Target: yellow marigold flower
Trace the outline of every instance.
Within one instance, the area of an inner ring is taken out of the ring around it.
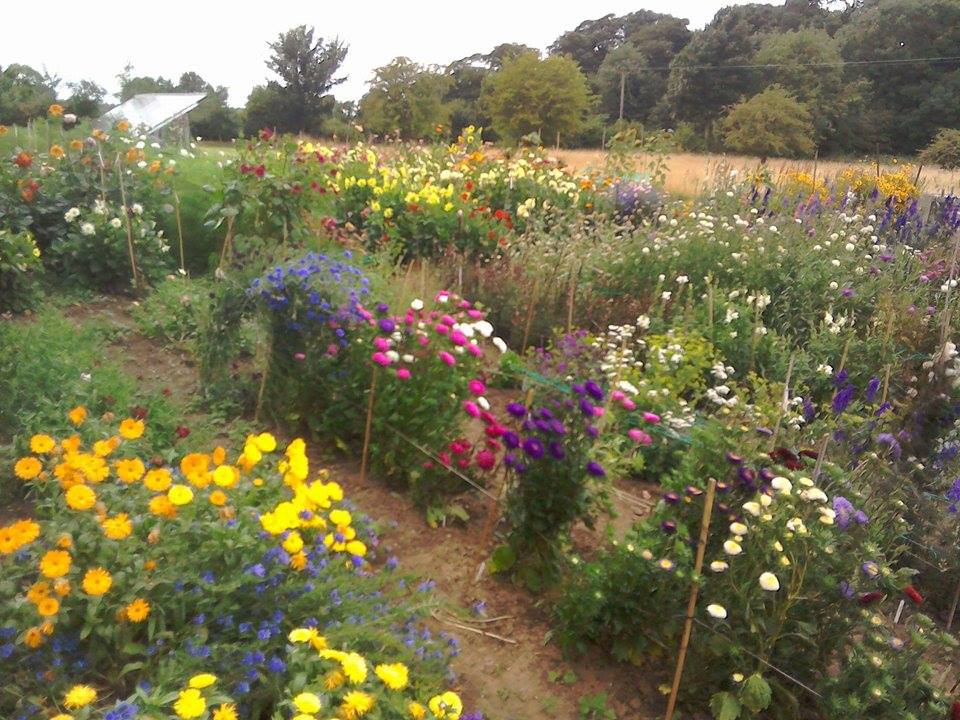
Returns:
[[[254,442],[259,450],[264,453],[274,452],[277,447],[277,442],[274,436],[270,433],[264,432],[254,437]]]
[[[96,494],[88,485],[78,484],[69,488],[66,493],[65,499],[69,507],[75,510],[86,510],[92,507],[96,501]]]
[[[172,504],[176,506],[181,506],[189,504],[194,497],[193,492],[188,486],[180,484],[173,484],[167,493],[167,497]]]
[[[42,470],[42,465],[38,459],[31,456],[18,459],[14,467],[14,474],[19,478],[23,480],[30,480],[36,478]]]
[[[155,569],[157,564],[155,560],[151,559],[144,562],[144,567],[147,571],[151,571]]]
[[[206,702],[198,689],[194,688],[187,688],[179,693],[174,705],[174,710],[178,717],[184,720],[190,720],[202,716],[206,710]]]
[[[212,720],[238,720],[238,716],[236,706],[231,703],[225,703],[216,708],[213,713]]]
[[[353,652],[345,654],[340,660],[344,673],[351,683],[356,684],[360,684],[366,679],[367,673],[367,667],[365,659],[360,654]]]
[[[209,498],[210,503],[214,505],[219,507],[224,505],[227,501],[227,496],[222,490],[216,490],[210,493]]]
[[[31,520],[20,520],[8,526],[0,527],[0,554],[6,555],[15,552],[24,546],[36,540],[40,533],[40,526],[35,522]]]
[[[60,713],[49,719],[52,720],[74,720],[73,716],[65,713]]]
[[[82,586],[85,592],[90,595],[97,596],[103,595],[109,590],[112,585],[112,578],[109,572],[102,567],[98,567],[88,570],[85,574],[82,581]]]
[[[148,506],[150,512],[160,517],[168,518],[172,518],[176,516],[177,512],[176,506],[171,502],[167,495],[157,495],[150,499]]]
[[[303,539],[299,533],[293,530],[282,543],[282,547],[290,554],[295,554],[299,552],[303,549],[304,545]]]
[[[239,480],[239,471],[234,467],[230,465],[219,465],[213,473],[213,482],[220,487],[232,487],[236,485]]]
[[[8,131],[8,130],[7,126],[0,124],[0,137],[2,137],[6,135]]]
[[[132,532],[133,527],[131,522],[127,513],[121,513],[113,517],[105,519],[101,522],[101,526],[107,538],[113,540],[121,540],[127,538]]]
[[[167,491],[172,483],[172,479],[170,471],[166,468],[155,468],[146,472],[143,478],[144,485],[153,492],[163,492]]]
[[[115,464],[117,475],[120,480],[126,483],[132,483],[141,479],[146,471],[144,463],[138,458],[119,459]]]
[[[211,458],[214,465],[221,465],[225,463],[226,457],[226,450],[221,446],[216,446],[211,454]]]
[[[97,698],[97,691],[88,685],[74,685],[65,694],[63,702],[64,706],[70,709],[75,709],[83,707],[90,704]]]
[[[81,446],[81,438],[77,433],[67,438],[61,440],[61,446],[65,453],[74,453],[78,452]]]
[[[80,139],[74,139],[70,141],[70,147],[72,150],[79,151],[83,149],[84,142]]]
[[[62,116],[64,112],[63,106],[57,103],[52,103],[48,108],[48,114],[52,117],[56,118]]]
[[[217,681],[217,676],[210,673],[199,673],[190,678],[188,685],[190,688],[201,689],[211,686]]]
[[[345,549],[348,554],[361,557],[365,556],[367,549],[364,543],[358,540],[354,540],[347,543]]]
[[[343,698],[340,707],[341,713],[346,720],[354,720],[368,713],[373,707],[375,703],[375,698],[367,693],[356,691],[349,691]]]
[[[109,438],[105,440],[99,440],[95,442],[93,446],[94,454],[98,457],[103,458],[109,456],[115,449]]]
[[[346,680],[344,674],[337,669],[326,674],[324,678],[324,687],[328,690],[334,690],[342,686]]]
[[[51,579],[62,577],[67,574],[71,566],[72,559],[69,553],[63,550],[50,550],[44,554],[40,561],[39,567],[42,574],[46,577]]]
[[[44,642],[43,634],[40,628],[36,627],[30,627],[24,635],[24,643],[30,648],[35,649],[41,646]]]
[[[321,707],[320,699],[316,694],[308,692],[302,692],[293,698],[293,703],[297,710],[303,713],[313,714],[319,711]]]
[[[71,536],[65,533],[59,537],[57,541],[57,545],[59,548],[66,549],[73,547],[73,542]]]
[[[410,702],[407,707],[408,712],[413,720],[423,720],[426,715],[426,708],[421,704],[417,702]]]
[[[429,709],[438,720],[458,720],[462,712],[463,707],[462,702],[458,695],[451,691],[447,691],[430,699],[428,703]]]
[[[45,597],[37,605],[37,610],[38,614],[44,617],[49,617],[54,615],[59,611],[60,603],[56,598],[50,597]]]
[[[78,426],[84,422],[87,416],[87,409],[83,406],[76,406],[68,412],[68,419],[73,425]]]
[[[290,720],[317,720],[316,715],[302,713],[298,713]]]
[[[59,144],[55,144],[50,147],[48,152],[49,156],[54,159],[58,160],[63,158],[66,154],[65,150]]]
[[[53,586],[54,590],[58,596],[63,597],[67,596],[71,590],[71,585],[69,581],[63,578],[60,578],[55,581]]]
[[[120,132],[127,132],[130,128],[130,123],[125,120],[120,120],[115,124],[115,128]]]
[[[144,421],[131,418],[126,418],[119,424],[119,432],[122,437],[129,440],[137,439],[142,436],[145,428]]]
[[[391,664],[380,664],[375,667],[375,674],[386,686],[392,690],[401,690],[406,687],[409,681],[409,677],[408,668],[402,663],[395,663]]]
[[[30,451],[37,454],[45,454],[51,452],[56,446],[56,440],[47,434],[36,434],[30,438]]]

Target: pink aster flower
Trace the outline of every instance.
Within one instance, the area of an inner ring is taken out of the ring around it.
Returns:
[[[463,401],[463,408],[468,415],[475,418],[479,418],[481,413],[479,406],[475,403],[469,400]]]
[[[454,356],[450,353],[446,351],[441,351],[438,355],[442,362],[452,367],[456,364],[456,360]]]
[[[493,468],[496,462],[496,455],[490,450],[485,449],[476,454],[475,459],[477,466],[483,470],[489,470]]]
[[[475,309],[470,309],[467,314],[471,319],[478,320],[483,318],[483,312],[479,310]]]
[[[304,361],[306,358],[306,354],[302,352],[298,352],[293,355],[294,359],[300,362]]]
[[[379,336],[374,339],[373,344],[377,351],[385,352],[390,349],[390,344],[388,340],[381,336]]]
[[[625,399],[625,394],[620,390],[613,390],[611,393],[612,400],[617,401],[621,401]]]
[[[482,357],[483,353],[482,349],[474,342],[472,342],[467,345],[467,349],[469,353],[475,357]]]
[[[479,396],[484,394],[486,390],[485,384],[481,380],[477,379],[473,379],[468,382],[468,388],[470,392],[474,395]]]
[[[603,416],[607,410],[601,406],[593,406],[593,415],[597,417]]]
[[[650,435],[636,428],[632,428],[627,433],[630,438],[635,442],[642,445],[649,445],[652,443],[652,439]]]
[[[419,335],[417,339],[419,345],[424,346],[428,345],[429,343],[429,337],[425,335]]]
[[[396,369],[396,374],[397,378],[401,380],[406,380],[410,379],[411,375],[410,371],[407,368],[401,367]]]
[[[624,398],[621,402],[622,405],[626,410],[631,411],[635,410],[637,406],[635,402],[630,398]]]
[[[438,334],[445,335],[449,333],[449,328],[446,324],[439,323],[433,327]]]
[[[646,422],[650,423],[655,424],[660,422],[660,416],[654,413],[647,411],[643,412],[643,418]]]
[[[463,346],[467,343],[467,339],[465,335],[459,330],[454,330],[450,336],[451,341],[455,344],[459,346]]]
[[[385,367],[390,365],[391,361],[389,357],[384,353],[379,351],[372,354],[372,360],[379,365]]]

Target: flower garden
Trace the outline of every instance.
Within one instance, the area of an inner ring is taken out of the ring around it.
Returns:
[[[722,173],[697,197],[670,197],[657,170],[616,152],[590,173],[571,173],[539,149],[496,151],[471,127],[453,144],[325,147],[268,131],[228,148],[160,146],[121,124],[107,132],[40,122],[29,129],[0,128],[0,521],[0,715],[5,718],[291,720],[661,717],[666,703],[682,718],[946,718],[960,716],[953,674],[960,567],[957,543],[960,351],[954,341],[960,202],[922,195],[910,172],[825,176]],[[441,533],[457,533],[483,561],[467,569],[474,586],[541,613],[573,679],[599,664],[619,680],[616,693],[527,704],[522,716],[492,678],[458,659],[463,642],[489,648],[507,642],[481,602],[450,610],[428,572],[410,571],[388,549],[395,507],[414,514],[419,544],[442,551]],[[183,390],[167,365],[159,385],[143,377],[162,354],[196,375],[196,386]],[[107,307],[130,306],[129,326],[114,325]],[[442,608],[455,617],[459,633],[440,622]]]

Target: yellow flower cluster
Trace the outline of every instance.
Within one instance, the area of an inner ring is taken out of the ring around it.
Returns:
[[[845,192],[852,192],[862,197],[868,195],[876,189],[881,199],[893,198],[897,204],[901,206],[909,200],[919,196],[919,189],[911,179],[912,170],[911,166],[904,166],[895,172],[883,171],[878,175],[866,169],[849,168],[842,171],[838,179],[838,187]]]
[[[821,178],[816,178],[810,173],[799,171],[790,171],[783,174],[783,182],[788,189],[798,192],[806,196],[815,195],[819,196],[821,200],[826,200],[829,196],[829,189],[825,181]]]

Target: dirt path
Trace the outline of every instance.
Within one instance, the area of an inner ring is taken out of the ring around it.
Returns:
[[[326,463],[315,453],[313,467],[328,467],[346,490],[347,497],[381,526],[381,555],[398,557],[400,569],[435,583],[441,607],[428,624],[457,638],[461,652],[452,665],[457,675],[457,686],[468,708],[481,710],[487,720],[630,720],[660,717],[662,700],[656,690],[657,679],[643,669],[615,664],[598,652],[566,663],[557,645],[551,642],[549,616],[533,594],[479,570],[489,557],[495,541],[485,537],[491,502],[481,496],[465,499],[472,519],[467,525],[434,529],[427,525],[422,512],[414,508],[407,497],[391,491],[373,477],[361,482],[357,462]],[[199,386],[196,368],[187,354],[140,335],[131,314],[132,302],[121,298],[108,298],[66,308],[67,317],[111,323],[122,333],[106,350],[148,389],[167,391],[186,407]],[[604,707],[617,714],[580,713],[580,699],[606,695]],[[630,524],[628,512],[618,522],[619,530]],[[578,543],[591,542],[589,534],[578,533]],[[485,608],[481,616],[472,609],[478,602]],[[497,636],[501,639],[466,629],[471,627]],[[499,620],[478,623],[480,618]]]

